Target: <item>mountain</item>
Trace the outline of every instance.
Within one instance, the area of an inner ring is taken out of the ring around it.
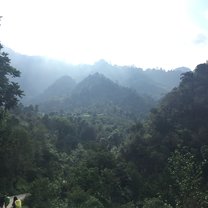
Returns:
[[[146,75],[153,81],[153,83],[155,82],[159,84],[161,88],[165,90],[166,92],[166,93],[171,91],[173,89],[173,85],[175,87],[177,87],[180,81],[182,74],[187,72],[191,70],[185,67],[180,67],[173,70],[165,71],[162,69],[149,69],[145,71]]]
[[[159,129],[169,130],[173,130],[177,128],[182,130],[195,131],[196,134],[205,140],[207,139],[203,136],[208,134],[208,126],[207,124],[208,116],[208,65],[207,64],[199,64],[193,72],[188,72],[183,74],[179,87],[174,89],[163,98],[161,102],[161,106],[158,110],[158,112],[155,112],[156,118],[160,113],[160,122],[155,122]],[[194,133],[189,135],[190,137],[188,143],[194,135]],[[200,140],[193,141],[199,144]],[[163,124],[167,127],[165,128],[161,125],[159,124]],[[207,143],[207,141],[203,141],[202,143]]]
[[[67,112],[89,112],[113,114],[120,114],[119,116],[125,115],[126,116],[133,116],[138,117],[146,114],[154,104],[151,98],[139,96],[136,92],[128,88],[120,86],[104,76],[104,75],[97,73],[89,76],[79,83],[76,86],[72,91],[71,96],[66,96],[65,99],[59,99],[58,96],[56,100],[43,102],[40,105],[40,109],[45,112],[58,111],[63,110]]]
[[[15,52],[10,49],[5,50],[8,52],[11,59],[11,64],[21,72],[21,76],[19,80],[19,84],[24,91],[26,96],[23,98],[22,102],[25,104],[33,104],[31,101],[37,96],[42,93],[60,77],[68,75],[77,82],[81,81],[91,74],[93,74],[97,72],[102,74],[106,77],[110,79],[114,82],[122,86],[130,88],[136,91],[139,95],[147,95],[157,100],[161,98],[173,88],[178,86],[180,79],[181,74],[191,69],[183,67],[175,69],[177,70],[166,71],[162,69],[150,69],[144,70],[140,68],[133,66],[119,66],[110,64],[103,60],[101,60],[92,65],[83,64],[81,65],[72,65],[65,62],[47,58],[38,56],[29,56],[20,54]]]
[[[207,201],[205,196],[208,184],[206,183],[208,179],[208,102],[208,64],[199,64],[194,71],[184,73],[182,77],[179,86],[175,88],[162,99],[160,105],[156,108],[152,110],[150,115],[144,124],[140,123],[134,126],[132,134],[127,145],[123,147],[121,153],[125,159],[136,167],[140,177],[146,182],[143,187],[147,187],[149,194],[154,196],[157,193],[161,193],[165,190],[164,194],[165,200],[173,206],[160,206],[159,203],[148,203],[146,207],[179,207],[183,208],[194,207],[206,207]],[[139,188],[142,185],[138,184]]]
[[[97,61],[92,67],[92,73],[97,73],[95,72],[101,73],[108,78],[122,86],[124,86],[136,90],[137,93],[141,95],[147,95],[152,97],[155,99],[159,99],[175,87],[177,87],[180,81],[181,74],[185,72],[190,71],[190,69],[185,67],[181,67],[168,71],[163,70],[165,69],[151,69],[143,70],[142,68],[138,68],[134,66],[122,66],[112,65],[108,63],[104,60]]]
[[[108,78],[122,86],[123,86],[136,90],[138,94],[143,95],[148,95],[156,99],[160,97],[164,94],[168,92],[168,90],[158,82],[152,79],[143,69],[134,67],[135,66],[122,66],[112,65],[103,60],[101,60],[93,65],[92,70],[95,74],[95,72],[101,73],[107,77]],[[178,84],[177,82],[174,86]]]
[[[42,103],[48,101],[58,100],[65,99],[65,98],[70,96],[72,92],[72,91],[76,85],[76,83],[71,77],[67,76],[64,76],[54,82],[51,86],[48,87],[43,93],[36,97],[33,101],[33,103]]]
[[[73,68],[73,66],[67,63],[67,64],[61,61],[51,59],[39,56],[30,56],[17,53],[10,49],[6,48],[6,52],[9,53],[9,57],[11,60],[11,65],[18,69],[21,73],[21,75],[18,81],[21,87],[24,91],[25,96],[22,101],[25,104],[32,104],[31,102],[34,98],[35,97],[39,95],[51,85],[58,79],[63,76],[69,75],[68,70]],[[71,75],[72,73],[73,70],[71,70]]]

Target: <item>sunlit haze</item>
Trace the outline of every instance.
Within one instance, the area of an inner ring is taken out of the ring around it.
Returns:
[[[23,54],[34,55],[42,55],[67,61],[74,64],[83,63],[94,63],[100,59],[104,59],[112,64],[125,65],[133,65],[144,68],[149,68],[160,67],[166,69],[170,69],[182,66],[190,67],[192,70],[198,64],[204,62],[208,59],[208,0],[92,0],[0,0],[0,15],[3,16],[1,23],[0,34],[0,40],[6,46],[14,50]]]

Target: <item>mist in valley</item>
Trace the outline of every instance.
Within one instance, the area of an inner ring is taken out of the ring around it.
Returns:
[[[9,208],[15,195],[19,198],[24,208],[158,208],[206,208],[208,203],[208,93],[208,64],[207,60],[208,36],[207,19],[208,3],[202,0],[176,0],[172,1],[134,0],[88,0],[32,1],[22,0],[17,1],[9,0],[0,2],[0,18],[1,22],[0,33],[0,168],[0,207],[7,206]]]

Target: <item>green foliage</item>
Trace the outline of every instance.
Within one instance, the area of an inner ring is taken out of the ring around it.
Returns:
[[[178,208],[206,208],[208,204],[207,180],[208,170],[208,145],[207,141],[208,101],[206,96],[207,92],[207,76],[208,70],[207,65],[199,65],[194,72],[189,72],[183,75],[180,86],[176,88],[163,99],[160,106],[153,110],[149,118],[144,122],[139,121],[132,125],[132,121],[106,113],[101,113],[84,110],[78,114],[52,113],[48,115],[38,112],[38,107],[29,106],[25,107],[21,105],[9,111],[2,110],[2,117],[0,121],[0,162],[1,166],[0,173],[0,192],[13,195],[22,192],[28,192],[32,194],[24,203],[31,208],[43,208],[47,207],[56,208],[95,208],[131,208],[149,208],[154,207],[169,208],[173,207]],[[108,104],[104,110],[108,112]],[[107,82],[112,88],[111,83]],[[200,117],[196,116],[199,112]]]
[[[171,185],[172,190],[175,197],[177,207],[185,208],[192,207],[205,207],[207,206],[203,206],[208,203],[206,199],[207,193],[202,191],[203,190],[202,177],[202,168],[201,164],[198,164],[196,158],[189,152],[184,148],[182,151],[176,150],[172,156],[170,157],[168,161],[169,165],[168,165],[171,177],[173,181],[173,185]]]
[[[18,126],[18,122],[13,116],[8,115],[2,122],[5,124],[1,126],[1,130],[0,143],[1,147],[0,152],[1,156],[0,160],[2,169],[0,172],[1,178],[1,183],[6,185],[7,187],[1,186],[2,189],[6,189],[10,191],[14,189],[15,184],[23,177],[27,177],[26,172],[29,172],[32,168],[33,153],[32,146],[32,141],[29,132],[24,127]]]
[[[104,208],[103,204],[97,199],[95,197],[91,197],[79,208],[96,208],[94,207],[99,208]]]
[[[207,138],[208,104],[207,96],[208,68],[208,64],[202,64],[197,66],[195,71],[186,73],[182,76],[182,80],[178,88],[173,89],[169,94],[163,98],[158,108],[152,110],[150,117],[143,127],[139,124],[139,128],[133,128],[131,137],[126,141],[121,150],[122,155],[126,161],[132,162],[140,173],[145,182],[143,184],[143,189],[147,191],[143,196],[149,196],[149,198],[161,196],[173,206],[184,207],[207,207],[207,185],[206,181],[207,170],[206,153]],[[177,148],[182,148],[187,147],[189,152],[178,152]],[[140,193],[140,201],[144,199]],[[171,170],[169,173],[167,169]]]
[[[93,207],[100,208],[104,208],[103,204],[96,198],[94,196],[90,196],[89,194],[78,187],[69,193],[68,198],[69,203],[68,206],[74,208],[72,207],[81,208],[95,208]]]
[[[199,187],[202,172],[200,166],[196,164],[196,158],[189,152],[183,151],[186,153],[182,153],[177,150],[176,150],[173,155],[169,158],[169,168],[171,175],[175,181],[175,182],[178,187],[177,186],[177,191],[179,191],[181,195],[189,195],[189,193],[195,192]]]
[[[14,68],[10,65],[10,59],[8,58],[8,54],[4,52],[2,52],[3,47],[0,43],[0,108],[6,109],[10,109],[16,105],[18,101],[18,98],[22,96],[24,94],[23,93],[20,89],[19,85],[15,82],[13,81],[14,79],[15,78],[20,76],[20,72]]]
[[[129,202],[125,204],[120,206],[120,208],[135,208],[135,206],[133,202]]]
[[[152,198],[150,199],[146,199],[144,203],[143,208],[171,208],[173,207],[169,205],[161,200],[162,199],[156,198]]]
[[[60,187],[56,180],[52,182],[47,178],[40,178],[35,180],[34,180],[30,188],[31,196],[29,199],[27,203],[29,207],[40,208],[50,207],[54,207],[55,208],[60,206],[53,206],[56,205],[59,198]]]

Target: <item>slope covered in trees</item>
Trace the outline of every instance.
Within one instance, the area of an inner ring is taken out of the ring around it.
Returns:
[[[63,76],[57,80],[51,85],[42,93],[39,95],[33,98],[32,103],[34,104],[38,104],[43,103],[49,101],[63,100],[64,99],[71,96],[71,94],[73,90],[76,85],[76,83],[71,77],[67,76]]]
[[[150,186],[149,191],[150,196],[162,198],[170,203],[174,207],[206,207],[207,205],[207,167],[207,148],[208,142],[207,137],[208,133],[207,128],[207,123],[208,119],[207,112],[208,100],[207,102],[208,64],[201,64],[196,67],[195,72],[188,72],[182,75],[180,86],[174,89],[168,94],[165,97],[158,108],[153,109],[149,119],[146,124],[146,129],[140,125],[132,136],[130,143],[124,146],[122,150],[123,154],[127,161],[133,162],[137,169],[146,180]]]
[[[149,208],[153,207],[168,208],[206,208],[208,203],[207,181],[208,173],[208,143],[207,138],[208,108],[207,92],[208,78],[208,64],[199,64],[194,71],[183,74],[180,84],[162,99],[159,106],[152,110],[147,120],[142,122],[137,122],[133,124],[127,120],[113,119],[107,115],[91,114],[52,113],[44,115],[38,112],[38,108],[31,106],[25,107],[21,105],[15,107],[16,101],[12,109],[8,110],[2,106],[2,115],[0,119],[0,162],[1,166],[0,173],[0,192],[12,195],[29,191],[33,195],[23,203],[32,208],[58,207],[101,208]],[[75,95],[83,98],[92,94],[82,93],[84,89],[88,90],[92,83],[92,79],[99,78],[99,82],[92,88],[100,92],[99,83],[108,83],[107,87],[121,89],[116,85],[100,74],[89,77],[80,84]],[[102,97],[109,96],[108,88],[105,86]],[[0,68],[4,73],[9,69],[0,63]],[[20,93],[14,93],[11,97],[19,97]],[[6,98],[1,95],[4,103]],[[5,91],[5,84],[1,89]],[[96,102],[93,96],[92,103]]]
[[[95,73],[96,74],[90,75],[75,86],[71,84],[73,82],[68,79],[64,83],[63,80],[59,80],[47,89],[42,95],[42,100],[38,98],[36,102],[39,106],[41,111],[46,112],[57,112],[84,113],[89,112],[87,113],[101,114],[115,116],[132,119],[137,119],[145,116],[154,105],[155,102],[151,98],[143,96],[139,96],[136,92],[128,88],[122,87],[112,81],[101,74]],[[48,99],[50,94],[53,99]]]
[[[15,82],[10,78],[14,78],[13,79],[20,76],[20,72],[14,68],[10,65],[10,60],[7,53],[3,52],[2,51],[3,47],[0,42],[0,108],[3,109],[9,109],[16,105],[18,101],[18,97],[19,99],[23,94],[24,93],[20,90],[20,86]]]

